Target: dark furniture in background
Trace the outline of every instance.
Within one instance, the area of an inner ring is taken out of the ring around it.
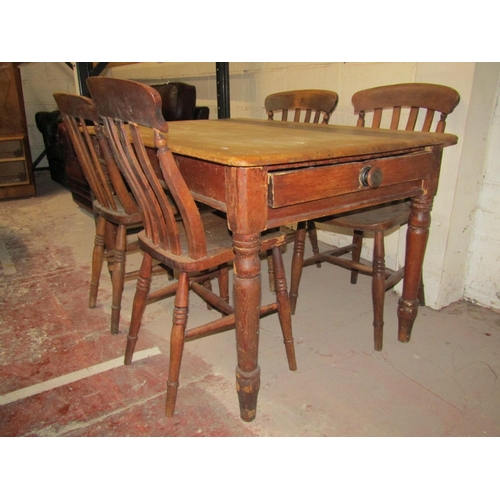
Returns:
[[[158,91],[162,100],[162,114],[166,121],[188,120],[199,119],[209,119],[209,108],[206,106],[196,106],[196,87],[187,83],[179,82],[169,82],[169,83],[151,86]]]
[[[36,124],[43,137],[48,161],[51,178],[55,181],[70,189],[74,201],[85,210],[93,213],[91,189],[85,178],[79,161],[75,153],[67,131],[66,126],[63,122],[60,112],[56,110],[51,112],[38,112],[35,116]],[[209,108],[205,106],[196,106],[196,87],[183,82],[167,82],[169,83],[152,86],[159,92],[162,99],[162,112],[166,121],[205,119],[209,119]]]
[[[35,114],[35,122],[38,129],[42,135],[44,141],[45,151],[52,180],[69,188],[68,179],[65,168],[66,160],[66,145],[62,143],[58,135],[58,127],[62,122],[62,118],[58,109],[53,111],[40,111]]]

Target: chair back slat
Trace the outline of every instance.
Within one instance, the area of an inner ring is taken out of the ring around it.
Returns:
[[[104,135],[101,124],[96,125],[97,138],[99,145],[99,149],[109,176],[109,180],[114,188],[116,194],[123,208],[127,214],[136,214],[139,210],[137,204],[125,182],[124,178],[119,169],[110,148],[108,141]]]
[[[145,191],[149,198],[149,203],[153,204],[159,208],[159,212],[156,217],[152,219],[157,229],[158,233],[162,235],[160,245],[179,256],[182,252],[179,231],[176,223],[175,212],[161,183],[151,163],[143,143],[138,126],[133,123],[129,123],[129,130],[133,146],[126,142],[126,136],[122,133],[122,139],[128,147],[128,152],[129,162],[135,167],[134,170],[140,174],[144,173],[146,180],[144,184]]]
[[[98,143],[97,139],[89,134],[85,121],[81,120],[79,124],[80,133],[83,137],[86,146],[85,150],[89,152],[91,157],[91,165],[95,167],[91,170],[95,174],[96,180],[97,188],[102,190],[102,195],[106,199],[101,201],[102,206],[111,207],[116,210],[116,206],[114,198],[114,191],[107,168],[101,161],[97,153],[98,147]],[[96,121],[94,123],[94,127],[99,127]]]
[[[374,111],[372,126],[372,128],[380,128],[381,121],[382,117],[382,108],[376,108]]]
[[[427,110],[424,122],[422,127],[422,131],[429,132],[431,129],[432,124],[435,112],[435,111],[431,109],[427,109]]]
[[[130,141],[130,136],[126,126],[122,123],[116,123],[111,119],[104,117],[103,120],[109,140],[111,149],[119,167],[125,178],[130,186],[139,205],[143,220],[144,228],[147,236],[151,238],[154,243],[160,245],[165,248],[170,248],[167,235],[163,225],[159,224],[161,209],[156,201],[145,188],[148,184],[146,179],[140,168],[133,169],[130,165],[138,160],[135,157],[134,145]],[[148,211],[143,210],[143,206],[150,206]]]
[[[393,111],[390,128],[394,130],[398,129],[401,115],[401,107],[399,106],[395,106],[393,110]]]
[[[366,126],[366,114],[373,111],[371,128],[380,128],[383,123],[383,111],[387,109],[393,110],[392,116],[389,128],[394,129],[399,128],[403,107],[408,113],[408,118],[406,122],[405,130],[419,130],[429,132],[433,132],[433,123],[436,111],[440,113],[440,119],[434,128],[434,132],[444,133],[446,122],[446,117],[453,111],[460,101],[460,97],[457,91],[447,86],[423,83],[405,83],[372,88],[360,91],[353,95],[352,100],[354,110],[358,115],[357,126]],[[421,125],[419,126],[419,109],[425,109],[426,113]]]
[[[174,157],[167,145],[166,138],[159,131],[155,130],[155,143],[158,150],[158,157],[160,161],[160,167],[165,181],[175,202],[184,223],[190,255],[195,259],[200,258],[206,255],[206,250],[205,230],[196,204],[184,179],[178,168]]]
[[[134,130],[138,126],[132,123],[127,126],[123,121],[105,117],[105,124],[112,138],[111,145],[118,163],[129,183],[141,208],[141,212],[145,214],[144,225],[147,237],[151,239],[153,243],[178,255],[182,252],[179,241],[179,237],[172,211],[165,194],[146,154],[141,154],[142,143],[134,138]]]
[[[54,98],[62,116],[63,120],[66,125],[70,139],[85,176],[94,195],[100,204],[108,208],[117,209],[114,205],[112,187],[106,181],[106,176],[102,171],[103,169],[96,152],[95,147],[95,143],[85,134],[86,130],[86,122],[97,124],[99,118],[91,100],[80,96],[62,93],[55,93]]]
[[[156,90],[139,82],[103,77],[90,77],[87,82],[97,110],[105,125],[112,151],[134,194],[143,215],[146,236],[156,245],[176,255],[186,254],[193,259],[199,259],[205,257],[207,253],[205,231],[199,211],[172,153],[168,147],[166,137],[168,126],[161,113],[161,98]],[[149,128],[154,140],[154,148],[159,161],[160,173],[154,169],[143,140],[143,127]],[[179,231],[175,213],[182,218],[183,231]],[[169,199],[169,194],[175,203],[174,207]],[[168,191],[162,185],[161,180],[165,183]]]
[[[63,118],[72,144],[83,171],[85,177],[96,199],[102,207],[115,211],[118,209],[115,199],[115,194],[119,201],[126,214],[134,214],[138,213],[138,208],[117,167],[114,159],[110,151],[108,142],[103,132],[99,117],[92,100],[84,96],[62,93],[55,93],[54,98]],[[88,123],[93,123],[97,136],[90,136],[87,127]]]
[[[269,95],[265,100],[265,107],[269,120],[273,120],[276,112],[281,112],[281,121],[288,121],[288,110],[294,110],[294,122],[302,121],[306,123],[310,123],[314,113],[313,123],[320,123],[327,124],[338,102],[338,93],[326,90],[306,89],[300,90],[281,92]],[[301,114],[305,117],[301,120]]]
[[[110,192],[110,186],[102,183],[103,176],[98,175],[98,171],[102,169],[101,165],[95,154],[94,144],[89,148],[89,143],[82,137],[82,131],[86,126],[85,120],[80,119],[61,111],[62,116],[67,128],[70,139],[83,172],[92,192],[97,200],[102,206],[111,208],[115,210],[114,202],[110,201],[114,198]]]
[[[416,126],[417,121],[419,112],[419,108],[414,106],[410,107],[410,112],[408,117],[407,124],[405,130],[412,131],[414,131]]]

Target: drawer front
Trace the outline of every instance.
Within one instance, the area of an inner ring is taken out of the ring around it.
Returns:
[[[269,172],[268,177],[268,203],[270,207],[275,208],[283,207],[331,197],[389,186],[426,178],[430,175],[433,167],[433,153],[419,153],[410,155],[389,157],[363,161],[275,172]]]

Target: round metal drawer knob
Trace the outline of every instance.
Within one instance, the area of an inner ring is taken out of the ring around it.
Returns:
[[[368,165],[363,167],[360,173],[360,182],[363,186],[372,188],[376,188],[380,186],[382,182],[383,178],[383,174],[380,168]]]

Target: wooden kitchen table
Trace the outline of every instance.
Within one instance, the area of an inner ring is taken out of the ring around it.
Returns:
[[[456,144],[458,137],[448,134],[398,131],[329,125],[306,124],[244,119],[170,121],[167,139],[195,199],[225,212],[233,238],[235,256],[233,289],[236,314],[237,361],[236,378],[241,417],[245,421],[252,421],[256,415],[257,397],[260,384],[260,369],[258,363],[259,311],[261,288],[259,249],[260,233],[266,229],[411,197],[411,213],[408,225],[403,292],[398,307],[399,328],[398,339],[403,342],[409,341],[418,306],[417,294],[429,228],[432,203],[437,189],[443,147]],[[152,143],[152,138],[145,134],[146,144]]]

